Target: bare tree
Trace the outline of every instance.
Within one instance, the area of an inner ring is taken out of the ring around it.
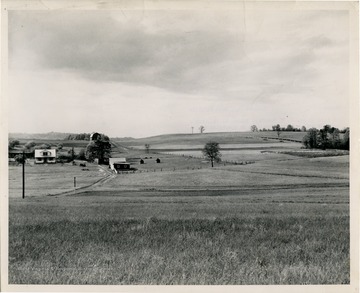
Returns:
[[[251,131],[254,132],[258,132],[258,129],[256,125],[252,125],[251,127]]]
[[[205,127],[201,125],[199,128],[200,133],[203,133],[205,131]]]

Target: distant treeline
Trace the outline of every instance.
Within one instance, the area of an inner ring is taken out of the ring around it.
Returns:
[[[90,137],[91,133],[83,133],[79,134],[70,134],[66,137],[65,138],[64,140],[90,140]]]
[[[257,131],[285,131],[302,132],[300,131],[305,132],[307,127],[303,126],[300,128],[295,127],[290,124],[286,127],[282,127],[278,124],[271,127],[273,128],[270,129],[262,128],[264,129],[260,129]]]
[[[326,125],[321,129],[319,130],[315,128],[310,128],[307,132],[303,139],[303,143],[306,148],[330,149],[340,149],[349,150],[350,144],[350,129],[346,128],[341,131],[337,128],[329,126],[331,125]],[[344,133],[341,138],[340,133]]]
[[[81,133],[79,134],[70,134],[63,140],[90,140],[91,133]],[[107,141],[109,141],[109,137],[107,135],[103,134],[101,134],[102,140]]]

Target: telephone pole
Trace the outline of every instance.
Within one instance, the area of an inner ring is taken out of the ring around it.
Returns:
[[[23,151],[22,166],[23,164],[22,169],[22,179],[23,185],[22,192],[22,196],[23,200],[25,197],[25,151]]]

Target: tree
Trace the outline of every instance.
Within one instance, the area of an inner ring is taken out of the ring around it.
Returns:
[[[98,159],[100,164],[102,162],[105,157],[106,156],[110,156],[111,150],[111,146],[110,142],[106,141],[98,140],[93,140],[95,141],[90,141],[90,142],[87,146],[85,152],[85,156],[88,161],[93,161],[94,159]]]
[[[18,165],[19,164],[24,164],[22,163],[26,162],[26,158],[23,158],[25,157],[21,154],[19,154],[14,157],[14,158]]]
[[[9,141],[8,147],[10,148],[8,149],[12,149],[16,146],[20,145],[20,144],[19,140],[11,140],[13,141]]]
[[[305,126],[302,126],[301,129],[302,132],[306,132],[307,130]]]
[[[340,132],[338,128],[332,127],[329,132],[330,134],[330,140],[329,145],[330,143],[331,147],[337,149],[341,147],[341,145]]]
[[[276,125],[275,126],[275,130],[277,133],[279,139],[279,137],[281,132],[281,128],[279,124],[278,124]],[[273,128],[274,130],[274,125]]]
[[[307,133],[304,137],[303,139],[303,143],[306,148],[317,148],[318,146],[318,133],[319,131],[315,128],[310,128]]]
[[[47,143],[44,143],[40,145],[35,147],[37,149],[50,149],[51,147],[51,145]]]
[[[251,131],[254,132],[258,132],[258,129],[256,125],[252,125],[251,127]]]
[[[205,131],[205,127],[204,126],[200,126],[199,129],[199,130],[201,134]]]
[[[341,145],[342,143],[342,148],[348,150],[350,149],[350,129],[348,128],[347,127],[343,137],[342,141]]]
[[[30,149],[36,146],[36,143],[32,141],[31,141],[27,143],[26,142],[25,147],[26,149]]]
[[[77,155],[76,159],[77,158],[79,160],[86,160],[85,151],[85,150],[86,149],[82,148]]]
[[[71,157],[71,160],[74,160],[75,158],[75,154],[74,147],[72,147],[68,152],[68,153]]]
[[[290,124],[286,127],[286,131],[294,131],[294,127]]]
[[[203,155],[211,161],[211,165],[213,168],[214,164],[214,161],[219,162],[221,161],[221,155],[220,150],[219,143],[215,142],[208,142],[204,147],[204,148],[202,151]]]
[[[330,145],[328,137],[328,133],[329,134],[331,130],[331,126],[329,125],[324,125],[322,129],[320,129],[318,134],[319,136],[319,141],[318,145],[323,149],[325,149],[329,147]]]

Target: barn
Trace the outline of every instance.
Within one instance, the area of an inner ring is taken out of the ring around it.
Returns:
[[[56,149],[41,149],[39,150],[35,150],[35,163],[37,164],[52,163],[56,163]]]
[[[128,163],[126,162],[126,158],[109,158],[109,167],[116,173],[120,173],[118,172],[130,170],[130,163]]]

